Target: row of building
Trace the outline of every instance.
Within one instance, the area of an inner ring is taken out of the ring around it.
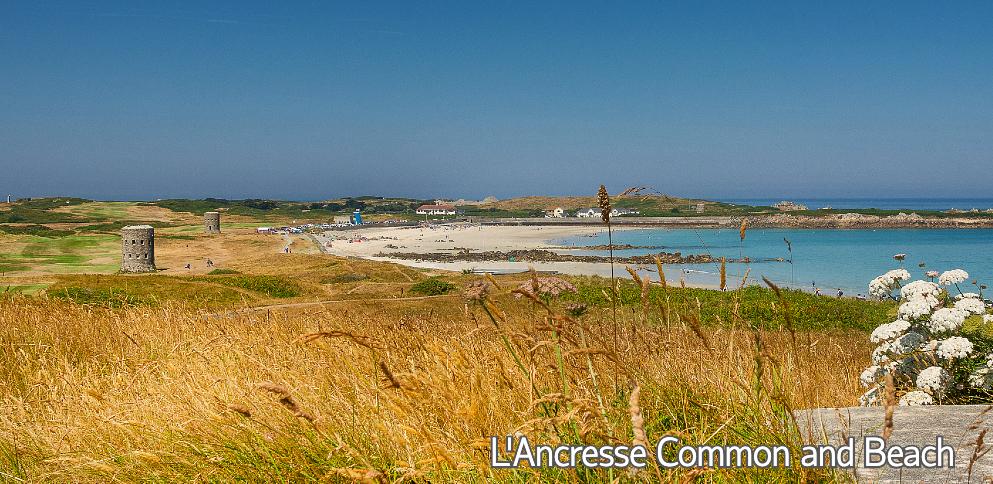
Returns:
[[[428,204],[422,205],[416,209],[415,213],[419,215],[455,215],[460,212],[454,205],[446,204],[439,204]]]
[[[574,214],[574,216],[580,218],[590,218],[599,217],[603,214],[599,208],[585,208],[577,210]],[[610,212],[610,217],[629,216],[635,216],[640,215],[640,211],[634,209],[620,208],[613,208]],[[563,218],[571,216],[562,208],[558,207],[554,209],[547,211],[545,215],[546,218]]]

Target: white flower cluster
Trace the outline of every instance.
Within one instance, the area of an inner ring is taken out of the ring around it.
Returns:
[[[989,354],[985,359],[980,366],[973,371],[969,376],[969,384],[974,388],[981,389],[987,391],[993,390],[993,354]]]
[[[948,286],[965,282],[969,278],[969,274],[965,271],[960,269],[954,269],[942,273],[939,277],[939,282],[941,285]]]
[[[971,389],[993,390],[993,354],[983,354],[970,339],[960,333],[968,317],[981,316],[984,323],[993,323],[993,314],[988,314],[988,308],[980,293],[960,293],[953,298],[948,290],[958,290],[957,285],[969,279],[969,274],[957,268],[940,274],[932,271],[925,275],[930,279],[938,278],[938,283],[921,280],[911,282],[901,286],[901,282],[909,280],[911,275],[905,270],[897,269],[873,279],[869,285],[870,294],[877,299],[889,299],[899,287],[899,303],[896,320],[879,326],[870,334],[870,341],[878,345],[872,353],[872,365],[860,374],[860,383],[869,390],[860,398],[860,404],[867,406],[882,404],[885,376],[890,375],[901,394],[899,405],[928,405],[951,400]]]
[[[870,281],[869,286],[869,292],[871,296],[880,299],[889,298],[892,294],[893,290],[897,288],[900,282],[910,279],[910,273],[904,269],[894,269]]]
[[[902,319],[911,321],[915,321],[931,313],[940,303],[937,299],[932,300],[924,297],[907,300],[900,305],[898,309],[898,316]]]
[[[987,309],[986,305],[982,300],[973,298],[964,298],[957,301],[954,306],[957,309],[978,315],[985,314]]]
[[[965,320],[968,316],[968,312],[955,308],[942,308],[935,311],[930,316],[930,320],[923,323],[932,333],[942,333],[956,331],[961,328]]]
[[[910,322],[903,320],[896,320],[896,321],[878,326],[870,335],[870,341],[874,343],[878,343],[892,340],[902,335],[906,330],[910,328]]]
[[[934,400],[931,395],[923,391],[918,390],[909,392],[901,397],[898,404],[900,406],[911,406],[930,405],[934,404]]]
[[[944,368],[936,366],[931,366],[921,371],[916,380],[916,384],[918,388],[930,394],[936,394],[940,395],[944,393],[947,388],[947,385],[950,379],[950,374]]]
[[[928,281],[917,281],[913,281],[902,288],[900,292],[902,299],[909,300],[917,298],[937,298],[941,293],[942,289],[935,283]]]
[[[936,356],[944,360],[949,360],[965,358],[972,354],[974,350],[974,346],[972,342],[965,337],[957,336],[953,336],[946,339],[939,341],[935,350]]]

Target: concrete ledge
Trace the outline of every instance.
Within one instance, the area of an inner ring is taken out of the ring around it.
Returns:
[[[938,436],[955,451],[955,465],[950,468],[864,468],[864,437],[881,435],[886,410],[880,407],[823,408],[797,411],[796,416],[800,430],[809,444],[844,445],[851,436],[855,442],[855,468],[850,470],[859,482],[987,482],[993,479],[993,454],[987,454],[976,461],[969,476],[968,467],[975,453],[977,436],[993,422],[993,405],[950,405],[940,406],[897,407],[894,412],[894,430],[886,445],[913,446],[934,445]],[[986,447],[993,447],[993,431],[985,436]]]

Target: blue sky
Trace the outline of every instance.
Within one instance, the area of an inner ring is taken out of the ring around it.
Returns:
[[[146,199],[164,197],[259,197],[310,199],[369,194],[439,197],[592,194],[602,182],[614,191],[645,184],[675,195],[714,197],[991,197],[993,168],[993,2],[466,2],[278,2],[4,1],[0,4],[0,192],[22,196],[71,195],[102,199]]]

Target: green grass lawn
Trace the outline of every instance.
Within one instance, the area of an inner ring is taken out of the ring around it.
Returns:
[[[94,259],[115,255],[118,251],[119,237],[111,235],[73,235],[64,237],[51,238],[36,236],[22,236],[17,239],[23,244],[17,244],[18,248],[8,251],[0,248],[0,272],[9,273],[33,270],[41,272],[56,273],[88,272],[105,273],[116,272],[119,268],[118,263],[95,264]]]

